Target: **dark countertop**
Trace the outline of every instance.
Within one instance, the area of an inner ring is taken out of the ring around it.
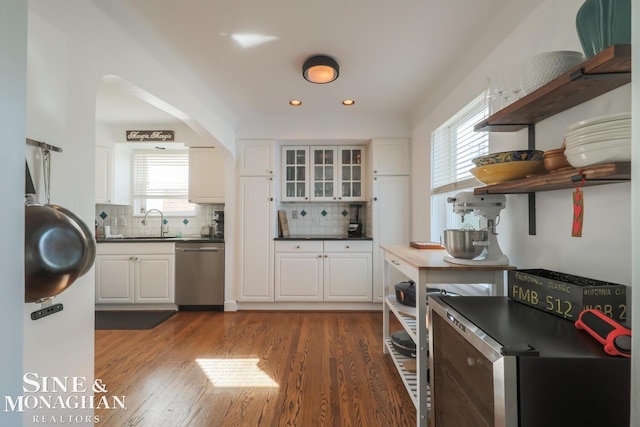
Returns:
[[[343,235],[291,235],[287,237],[277,237],[273,239],[277,241],[281,240],[285,241],[290,240],[356,240],[371,241],[372,237],[367,236],[355,237],[350,237],[345,234]]]
[[[142,236],[144,237],[100,238],[95,241],[98,243],[142,243],[146,242],[155,243],[172,243],[181,242],[204,243],[224,243],[224,239],[195,236],[171,237],[166,237],[162,238],[156,237]]]

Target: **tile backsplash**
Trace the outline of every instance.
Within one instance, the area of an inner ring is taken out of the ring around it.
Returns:
[[[347,227],[350,221],[352,209],[351,206],[356,204],[360,206],[360,210],[359,215],[365,231],[368,229],[366,220],[368,208],[366,203],[344,203],[326,202],[328,203],[316,202],[303,203],[297,202],[281,202],[279,209],[286,211],[289,230],[291,235],[343,235],[347,234]]]
[[[137,216],[133,217],[133,207],[125,205],[96,204],[95,219],[98,225],[98,232],[99,236],[104,236],[104,226],[111,226],[111,235],[136,236],[155,236],[159,235],[160,229],[160,216],[155,212],[149,214],[147,227],[142,224],[143,217]],[[198,204],[196,207],[196,216],[178,217],[164,217],[166,227],[168,236],[175,236],[178,232],[185,236],[199,236],[202,227],[212,225],[213,211],[218,210],[224,210],[224,204]]]

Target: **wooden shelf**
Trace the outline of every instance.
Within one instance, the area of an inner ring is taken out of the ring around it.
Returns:
[[[520,130],[628,83],[631,81],[631,45],[615,45],[606,49],[529,94],[490,116],[485,120],[475,125],[475,131],[511,132]]]
[[[574,188],[578,186],[590,186],[614,183],[628,181],[631,179],[631,162],[617,162],[613,163],[595,165],[582,168],[578,168],[544,174],[498,184],[481,187],[474,189],[474,194],[478,195],[487,194],[507,194],[528,193],[569,188]],[[584,176],[584,181],[581,185],[581,183]]]

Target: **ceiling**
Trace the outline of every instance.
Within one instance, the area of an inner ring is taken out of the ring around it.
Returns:
[[[544,0],[326,0],[316,3],[299,0],[184,0],[180,1],[136,0],[94,0],[95,4],[153,55],[164,56],[164,64],[178,62],[218,99],[239,123],[258,116],[283,116],[301,114],[336,116],[348,114],[376,117],[383,116],[398,117],[407,116],[445,82],[453,83],[466,76],[471,65],[479,62],[525,17]],[[136,101],[130,92],[122,91],[120,86],[106,84],[100,89],[98,120],[117,121],[121,118],[132,120],[139,114],[144,121],[163,121],[171,118],[143,101]],[[336,81],[321,86],[303,80],[301,69],[304,60],[313,54],[326,54],[336,59],[340,66],[340,75]],[[341,100],[354,98],[356,105],[349,107],[341,106]],[[301,99],[302,107],[291,107],[289,99]],[[167,53],[178,60],[167,62]]]

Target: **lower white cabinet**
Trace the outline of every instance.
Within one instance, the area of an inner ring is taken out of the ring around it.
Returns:
[[[287,241],[277,241],[275,245],[275,301],[283,301],[372,302],[372,242],[340,240],[332,241],[303,241],[289,240]]]
[[[98,245],[98,252],[95,263],[96,281],[95,303],[100,304],[133,304],[156,303],[174,303],[175,278],[174,273],[175,264],[174,245],[170,243],[103,243]]]
[[[273,189],[273,178],[260,176],[243,176],[238,179],[239,230],[238,241],[238,266],[240,289],[238,300],[242,302],[273,302],[274,298],[273,273],[273,239],[276,234],[275,227],[275,219]]]

